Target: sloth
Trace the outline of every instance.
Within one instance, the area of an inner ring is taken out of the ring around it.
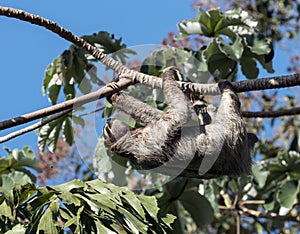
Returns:
[[[229,81],[221,81],[217,84],[221,92],[220,104],[216,111],[209,109],[203,99],[193,95],[192,102],[200,123],[196,125],[189,125],[190,116],[189,107],[186,96],[178,86],[175,80],[178,71],[174,66],[164,70],[162,74],[163,87],[162,88],[167,105],[167,111],[163,112],[124,93],[117,93],[107,98],[116,108],[126,113],[136,120],[142,126],[138,128],[132,128],[117,119],[109,119],[103,129],[103,134],[106,144],[111,151],[130,160],[133,164],[141,168],[172,176],[177,176],[206,179],[224,176],[238,176],[250,174],[251,169],[251,152],[257,139],[256,135],[247,132],[240,110],[240,102],[238,97]]]

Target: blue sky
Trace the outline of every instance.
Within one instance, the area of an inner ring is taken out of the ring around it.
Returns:
[[[39,15],[52,20],[79,36],[91,34],[102,30],[107,31],[123,38],[123,42],[130,46],[134,46],[146,44],[160,44],[162,39],[167,36],[168,31],[177,31],[176,24],[183,19],[193,18],[197,12],[190,8],[192,1],[180,0],[176,1],[164,0],[140,1],[136,0],[126,1],[101,1],[97,0],[83,1],[66,0],[62,1],[55,0],[49,1],[32,1],[2,0],[1,5],[17,8]],[[42,81],[47,65],[65,49],[69,47],[70,43],[43,28],[18,20],[0,16],[0,64],[1,72],[0,99],[0,121],[49,106],[47,98],[42,96],[41,91]],[[2,144],[11,148],[21,148],[26,145],[30,145],[36,151],[37,139],[36,134],[32,132]],[[288,60],[285,54],[276,52],[275,63],[276,75],[286,74],[286,68]],[[0,135],[3,136],[12,130],[7,131],[1,131]],[[0,155],[4,154],[0,143]],[[262,73],[259,77],[264,77],[268,74]],[[277,61],[280,57],[280,67]]]

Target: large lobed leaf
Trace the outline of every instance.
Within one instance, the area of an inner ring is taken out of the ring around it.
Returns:
[[[14,201],[22,201],[20,202],[11,202],[7,197],[8,191],[4,191],[0,196],[0,206],[1,210],[0,215],[7,217],[10,221],[5,225],[12,227],[18,216],[20,211],[27,214],[28,224],[21,227],[13,227],[16,229],[25,230],[29,233],[60,233],[64,230],[68,229],[75,233],[84,231],[90,233],[166,233],[169,229],[170,223],[174,222],[174,217],[169,215],[165,217],[158,217],[158,210],[157,203],[155,198],[141,195],[136,196],[134,193],[125,188],[118,187],[111,184],[106,184],[99,180],[84,182],[74,180],[65,184],[54,186],[40,187],[32,185],[24,185],[24,187],[13,187]],[[0,224],[0,231],[3,232],[2,226]],[[19,198],[26,196],[26,200]],[[28,194],[29,189],[32,193]]]
[[[263,34],[257,33],[256,28],[257,22],[250,17],[247,12],[238,9],[229,11],[222,13],[220,9],[214,9],[207,11],[199,9],[198,17],[195,19],[182,21],[178,25],[179,32],[182,34],[182,37],[178,37],[179,40],[189,35],[196,34],[207,37],[213,38],[204,49],[200,49],[204,54],[208,66],[208,70],[212,75],[217,71],[217,76],[221,79],[226,79],[237,72],[236,68],[239,61],[241,65],[243,74],[250,79],[257,78],[258,74],[257,63],[258,62],[269,72],[273,72],[271,60],[272,60],[274,54],[272,44]]]

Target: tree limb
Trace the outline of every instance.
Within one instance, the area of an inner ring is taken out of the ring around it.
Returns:
[[[161,87],[162,85],[161,79],[157,77],[141,73],[130,69],[125,66],[111,57],[105,54],[100,50],[87,42],[84,39],[80,38],[69,31],[63,28],[54,22],[39,16],[17,9],[0,6],[0,15],[19,19],[37,25],[44,27],[65,39],[84,49],[105,65],[111,69],[119,75],[132,79],[132,81],[142,83],[146,80],[154,87]],[[237,83],[239,84],[234,84],[234,88],[236,92],[243,92],[253,90],[258,90],[279,88],[300,85],[300,74],[294,74],[294,75],[275,77],[256,80],[248,80]],[[208,94],[213,95],[221,94],[216,85],[208,84],[196,84],[180,82],[180,87],[184,90],[195,93],[196,92],[204,95]]]
[[[51,122],[54,120],[59,118],[67,114],[72,111],[72,107],[71,109],[67,109],[53,115],[46,117],[48,118],[43,119],[40,121],[27,127],[21,129],[6,135],[7,136],[0,137],[0,143],[3,143],[12,139],[18,136],[22,135],[26,133],[34,130]]]
[[[110,86],[106,86],[102,88],[97,91],[72,99],[55,105],[39,110],[32,112],[10,119],[0,122],[0,130],[1,130],[13,127],[41,118],[60,112],[69,109],[74,109],[85,104],[96,100],[112,94],[121,90],[129,86],[132,82],[128,79],[122,79],[115,84],[119,85],[113,88]]]

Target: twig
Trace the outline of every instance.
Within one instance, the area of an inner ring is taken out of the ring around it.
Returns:
[[[300,216],[294,216],[288,215],[290,216],[284,215],[286,216],[281,216],[277,214],[272,212],[265,214],[262,213],[262,212],[250,209],[244,207],[241,211],[241,214],[244,215],[251,217],[257,218],[261,218],[270,219],[278,221],[285,221],[300,222]]]
[[[59,118],[67,114],[72,111],[72,109],[68,109],[67,110],[63,110],[63,111],[52,115],[47,117],[48,118],[43,119],[40,121],[27,127],[21,129],[11,133],[5,136],[1,137],[0,138],[0,143],[2,143],[12,139],[18,136],[22,135],[26,133],[34,130],[51,122],[54,120]]]
[[[237,215],[237,212],[241,215],[256,218],[254,219],[261,218],[270,219],[278,221],[285,221],[300,222],[300,216],[290,216],[292,215],[286,216],[281,216],[276,213],[272,212],[265,213],[262,211],[253,210],[246,207],[243,205],[250,204],[255,204],[260,205],[265,203],[265,201],[259,200],[251,200],[247,201],[243,201],[239,203],[238,208],[232,207],[228,207],[219,205],[218,208],[223,211],[228,211],[230,215],[235,216]]]

